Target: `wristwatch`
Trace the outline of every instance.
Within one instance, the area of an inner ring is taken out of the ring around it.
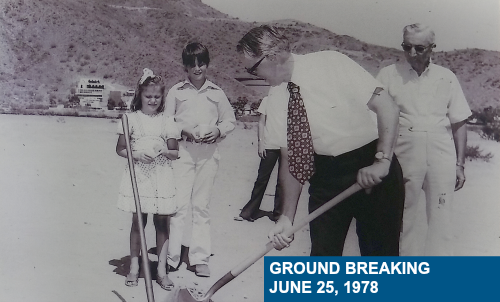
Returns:
[[[386,159],[390,161],[391,161],[391,158],[386,154],[382,152],[384,151],[380,151],[375,153],[375,158],[378,162],[379,161],[383,159]]]

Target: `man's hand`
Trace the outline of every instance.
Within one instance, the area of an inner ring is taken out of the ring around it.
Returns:
[[[203,133],[200,133],[200,139],[202,142],[209,143],[214,143],[219,136],[220,136],[220,132],[219,128],[215,126],[212,126],[208,128],[208,129],[204,136]]]
[[[282,234],[284,233],[292,228],[292,224],[288,217],[284,215],[281,215],[274,227],[269,233],[268,237],[273,244],[274,248],[278,250],[281,250],[286,247],[289,247],[291,242],[293,241],[293,235],[289,237],[286,237]]]
[[[455,191],[456,191],[460,190],[463,186],[465,182],[466,178],[465,179],[464,167],[462,166],[456,166],[456,180]]]
[[[377,161],[373,164],[359,170],[357,176],[357,181],[360,186],[365,189],[368,189],[380,183],[384,177],[388,175],[391,162],[389,160],[383,159],[384,160]]]

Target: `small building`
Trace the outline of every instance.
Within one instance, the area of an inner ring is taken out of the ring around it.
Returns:
[[[82,78],[79,82],[76,90],[76,94],[80,100],[80,106],[85,106],[90,107],[95,109],[99,109],[103,108],[102,104],[104,99],[105,89],[105,85],[98,79],[90,79]]]

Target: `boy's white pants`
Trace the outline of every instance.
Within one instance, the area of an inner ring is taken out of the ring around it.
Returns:
[[[452,137],[445,128],[428,130],[429,129],[401,128],[395,151],[402,168],[405,185],[405,202],[402,231],[400,239],[400,256],[422,256],[422,250],[425,256],[448,256],[453,255],[452,238],[452,200],[456,178],[456,153]],[[418,229],[415,225],[419,200],[423,189],[425,194],[427,221],[428,227],[424,247],[420,246],[421,240],[418,240]]]
[[[201,144],[189,142],[182,140],[179,144],[179,159],[173,161],[173,165],[176,181],[178,209],[177,213],[171,217],[170,223],[170,227],[168,263],[176,268],[180,261],[181,243],[189,247],[189,261],[191,265],[202,264],[207,264],[211,253],[210,219],[209,206],[212,190],[215,178],[219,165],[220,156],[216,143],[212,144]],[[188,209],[191,208],[192,217],[187,217]]]

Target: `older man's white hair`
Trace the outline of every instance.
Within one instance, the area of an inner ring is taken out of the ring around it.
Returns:
[[[403,32],[403,40],[407,35],[416,34],[425,34],[428,40],[429,44],[434,44],[435,42],[435,34],[434,32],[429,26],[418,23],[408,25],[404,27]]]

